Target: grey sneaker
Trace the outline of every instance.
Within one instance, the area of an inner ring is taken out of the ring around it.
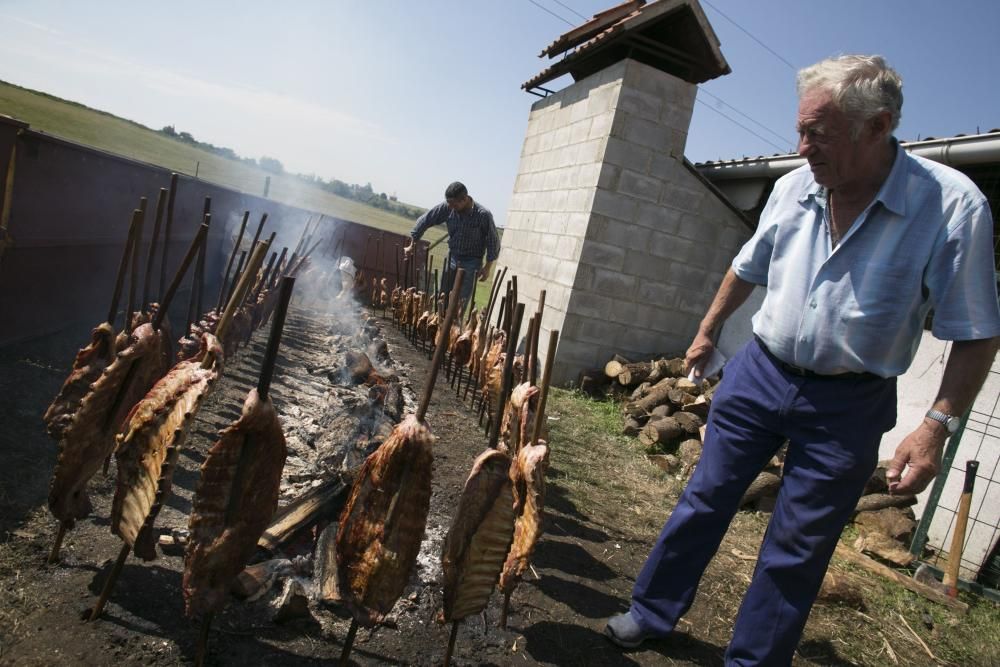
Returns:
[[[647,632],[641,628],[629,612],[611,617],[604,628],[604,635],[612,642],[625,649],[633,649],[639,647],[646,639],[662,639],[667,635]]]

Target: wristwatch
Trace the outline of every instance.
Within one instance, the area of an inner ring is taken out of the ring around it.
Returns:
[[[929,409],[925,416],[942,424],[949,435],[953,434],[958,430],[961,421],[959,417],[950,415],[933,409]]]

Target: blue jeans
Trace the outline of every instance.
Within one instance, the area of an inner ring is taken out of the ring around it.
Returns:
[[[465,270],[464,277],[459,294],[463,302],[467,303],[474,291],[478,278],[477,274],[481,267],[481,258],[472,258],[449,256],[448,263],[448,269],[445,273],[441,288],[445,294],[449,294],[453,286],[455,273],[459,267]]]
[[[733,637],[726,653],[726,665],[789,665],[840,535],[876,465],[881,435],[894,426],[896,411],[896,382],[876,377],[808,378],[786,373],[753,340],[731,359],[712,402],[701,459],[634,585],[631,614],[645,631],[669,633],[692,604],[700,578],[725,534],[746,489],[786,439],[790,440],[779,495],[758,556],[756,570],[735,622]]]

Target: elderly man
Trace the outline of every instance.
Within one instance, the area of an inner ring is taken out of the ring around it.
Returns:
[[[474,274],[482,282],[491,272],[500,250],[499,237],[490,211],[473,200],[468,194],[466,186],[459,182],[453,182],[446,189],[444,202],[429,210],[419,218],[411,234],[411,241],[405,250],[407,258],[412,255],[415,241],[419,240],[429,227],[445,223],[448,231],[449,259],[443,282],[444,292],[450,291],[454,273],[458,268],[464,268],[466,277],[461,287],[460,297],[466,303],[473,291],[475,285]],[[486,266],[481,265],[484,252],[486,256]]]
[[[765,300],[753,319],[754,337],[727,365],[709,416],[702,458],[635,583],[629,612],[610,619],[605,631],[611,640],[628,649],[671,632],[692,603],[700,577],[719,545],[746,488],[785,440],[789,441],[782,484],[751,583],[742,604],[726,656],[726,665],[789,665],[838,538],[876,465],[880,437],[896,424],[896,380],[914,358],[927,312],[934,308],[933,335],[953,342],[938,395],[925,417],[899,445],[887,474],[894,494],[922,491],[938,471],[943,445],[973,401],[992,362],[1000,324],[992,251],[992,218],[985,198],[967,178],[952,169],[906,153],[893,137],[902,106],[901,78],[878,56],[843,56],[816,64],[798,73],[799,152],[809,163],[777,181],[755,233],[735,258],[687,353],[688,366],[698,372],[713,351],[713,340],[722,324],[758,284],[767,286]]]

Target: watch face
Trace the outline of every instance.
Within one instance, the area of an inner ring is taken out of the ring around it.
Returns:
[[[958,429],[960,425],[960,420],[958,417],[950,416],[946,421],[944,425],[949,434],[954,434]]]

